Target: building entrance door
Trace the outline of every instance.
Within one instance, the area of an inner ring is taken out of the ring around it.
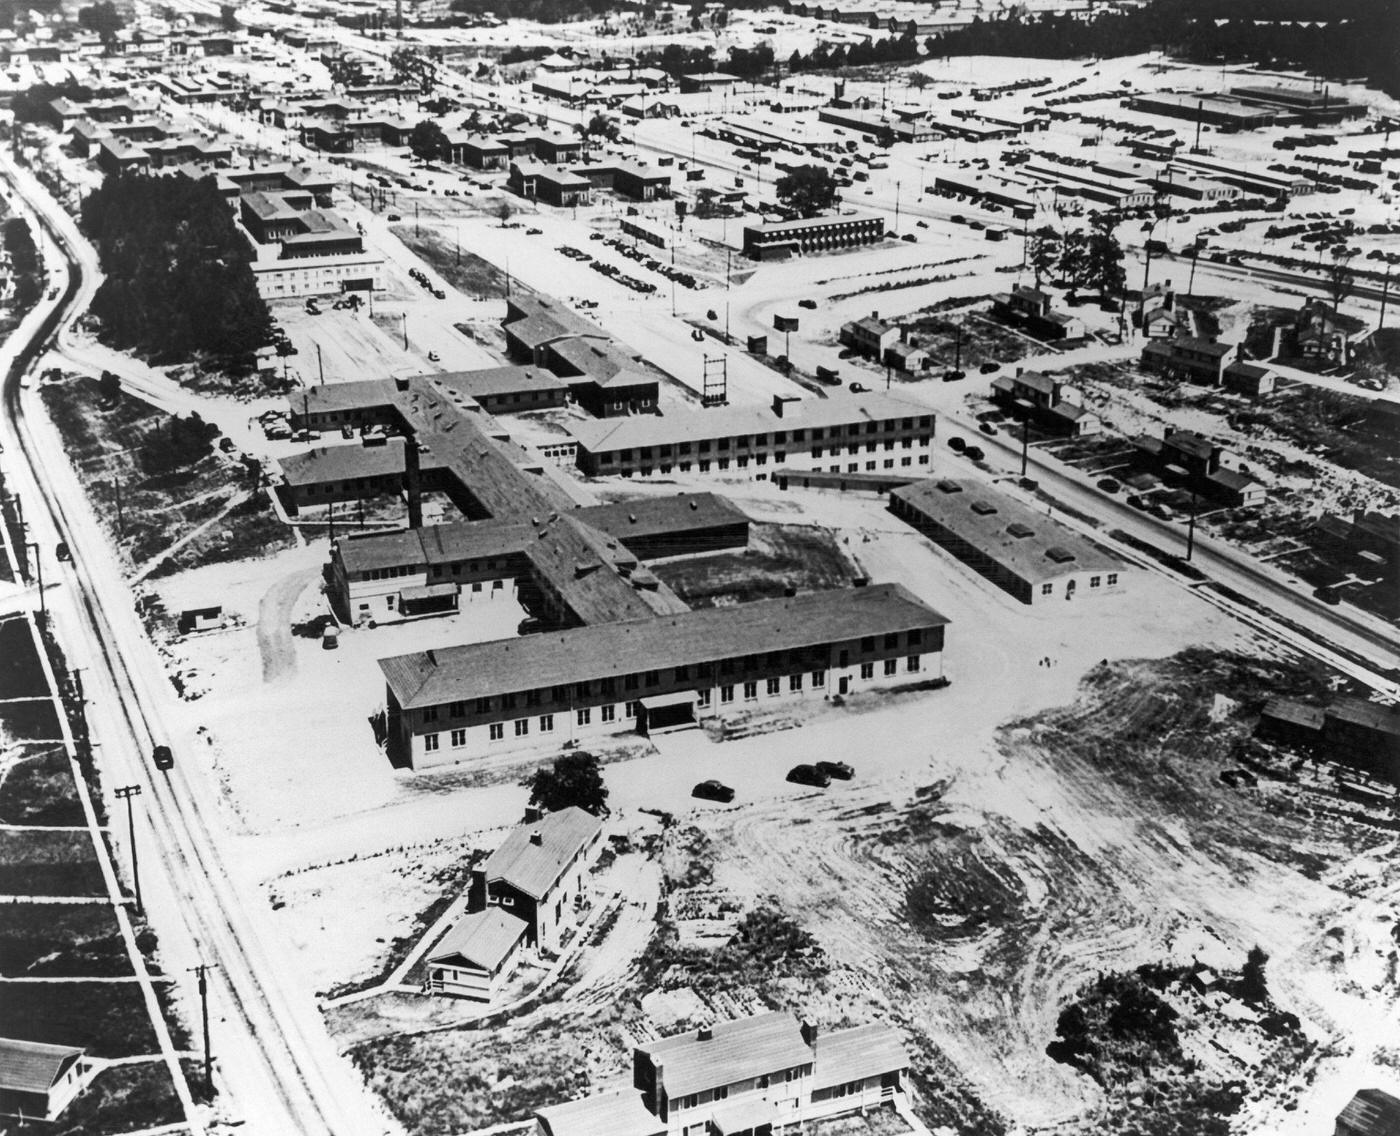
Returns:
[[[845,695],[849,692],[850,686],[850,681],[849,677],[841,677],[839,680],[839,694]]]

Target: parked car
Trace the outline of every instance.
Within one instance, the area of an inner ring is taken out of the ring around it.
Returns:
[[[979,430],[986,435],[991,436],[995,436],[998,432],[992,424],[988,422],[984,422],[979,425]]]
[[[787,775],[786,780],[791,783],[825,788],[830,785],[831,777],[817,766],[810,764],[799,764],[791,769]]]
[[[967,442],[961,436],[953,436],[948,439],[948,444],[950,448],[956,452],[963,452],[967,447]]]
[[[386,219],[390,222],[397,222],[402,220],[401,215],[395,213],[391,213],[386,215]]]
[[[1121,484],[1115,479],[1108,476],[1097,481],[1097,488],[1104,492],[1111,493],[1117,493],[1121,488]]]
[[[797,303],[799,307],[811,310],[815,310],[818,306],[816,300],[809,298],[804,298]]]
[[[153,748],[152,755],[153,764],[157,770],[167,771],[173,767],[174,761],[173,753],[168,745],[157,745]]]
[[[966,378],[966,372],[961,370],[951,370],[942,375],[942,381],[946,382],[959,381]]]
[[[985,453],[979,446],[973,445],[968,445],[963,452],[964,455],[975,461],[982,461],[985,457]]]
[[[849,386],[850,391],[857,394],[868,393],[870,388],[859,382],[852,382]]]
[[[1142,496],[1134,494],[1127,497],[1127,504],[1132,507],[1141,510],[1146,510],[1147,504]]]
[[[692,797],[724,803],[731,803],[735,797],[735,790],[719,781],[711,779],[696,784],[692,791]]]
[[[57,560],[61,562],[66,562],[71,561],[71,552],[66,542],[59,541],[56,546],[55,555]]]
[[[832,779],[843,780],[851,780],[854,775],[854,770],[848,763],[837,761],[822,761],[817,763],[818,770],[826,774]]]
[[[532,227],[526,229],[526,235],[542,235],[543,231],[542,229]]]
[[[979,373],[984,374],[992,374],[998,372],[1000,368],[1000,364],[993,361],[983,362],[979,367]]]

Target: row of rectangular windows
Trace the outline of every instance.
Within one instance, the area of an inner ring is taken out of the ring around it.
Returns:
[[[901,420],[868,421],[864,423],[850,423],[845,428],[834,426],[829,428],[813,427],[810,431],[810,441],[818,441],[828,437],[838,439],[844,435],[853,437],[862,433],[867,434],[903,429],[910,430],[915,428],[916,418],[909,417]],[[745,447],[784,444],[788,439],[786,430],[774,431],[771,444],[766,433],[714,439],[703,439],[694,444],[698,453],[709,453],[713,449],[721,451]],[[638,457],[650,457],[654,448],[659,456],[669,453],[674,448],[677,453],[691,453],[691,442],[679,442],[637,447]],[[808,432],[804,427],[791,432],[793,442],[808,441]],[[932,416],[922,416],[917,419],[918,428],[931,428]],[[632,456],[631,448],[625,448],[617,452],[621,460],[630,460]]]
[[[659,465],[656,469],[662,475],[669,474],[673,468],[670,463]],[[699,461],[698,472],[709,472],[712,463],[708,461]],[[679,462],[676,468],[681,472],[690,472],[691,462]],[[930,465],[929,456],[921,453],[916,461],[918,465]],[[849,463],[845,472],[853,473],[860,472],[860,463]],[[872,472],[877,470],[877,461],[867,461],[864,466],[865,471]],[[900,459],[899,466],[907,468],[914,464],[910,457]],[[721,459],[718,463],[718,467],[721,471],[729,469],[729,459]],[[894,459],[883,460],[883,469],[895,469]],[[639,471],[643,477],[652,473],[652,467],[646,466]],[[834,473],[842,472],[839,464],[834,464],[829,467],[829,472]],[[737,462],[738,468],[746,468],[747,458],[740,458]],[[756,464],[761,465],[766,464],[764,457],[759,455]],[[623,477],[631,477],[631,471],[623,471]],[[767,475],[758,475],[761,480]]]
[[[1103,586],[1113,587],[1118,583],[1118,572],[1106,574],[1106,580],[1099,575],[1090,576],[1089,585],[1091,589]],[[1054,588],[1053,582],[1042,584],[1040,592],[1044,595],[1053,594]]]
[[[547,699],[556,703],[569,701],[571,697],[582,700],[593,696],[595,689],[594,680],[585,680],[569,686],[564,685],[476,698],[473,703],[474,713],[489,713],[493,708],[512,709],[523,701],[524,706],[539,706]],[[769,652],[766,658],[768,666],[777,666],[819,656],[829,656],[830,648],[814,648],[805,652],[800,649]],[[762,655],[720,660],[718,667],[719,675],[731,675],[737,672],[758,670],[765,660]],[[629,674],[622,677],[622,688],[627,691],[658,687],[661,683],[661,670],[652,670],[639,674]],[[596,681],[596,692],[605,695],[615,694],[618,680],[611,676]],[[916,628],[904,633],[903,644],[909,647],[922,646],[923,629]],[[692,680],[692,666],[682,665],[673,669],[674,683],[682,684]],[[901,645],[900,633],[894,632],[881,637],[883,650],[897,650]],[[447,711],[449,717],[466,717],[467,701],[448,702]],[[876,650],[876,636],[865,636],[860,641],[860,651],[868,655]],[[427,706],[422,711],[423,722],[439,721],[440,706]],[[849,666],[849,651],[841,650],[837,666]],[[704,677],[710,673],[706,665],[693,668],[697,677]]]
[[[463,748],[467,743],[467,729],[460,728],[449,731],[451,748]],[[512,722],[513,737],[524,737],[530,735],[530,718],[520,718]],[[742,696],[745,701],[754,701],[759,697],[758,682],[754,680],[742,683]],[[617,705],[608,704],[598,707],[601,722],[607,723],[617,720]],[[553,732],[555,715],[551,713],[538,716],[538,732],[546,734]],[[720,687],[720,702],[725,705],[735,701],[737,684],[729,684]],[[779,696],[782,689],[782,678],[774,677],[765,680],[765,691],[768,696]],[[440,750],[440,733],[424,734],[424,746],[426,753]],[[574,712],[577,726],[589,726],[592,720],[592,708],[580,708]],[[506,723],[499,722],[488,725],[489,740],[504,740]],[[804,687],[804,676],[800,674],[788,675],[788,692],[800,692]],[[913,655],[905,660],[906,673],[918,673],[921,669],[921,656]],[[898,673],[898,660],[892,658],[883,661],[883,674],[890,678]],[[624,703],[624,719],[629,720],[636,718],[639,704],[636,700]],[[812,671],[811,684],[813,688],[825,687],[826,671]],[[711,704],[710,690],[704,690],[697,694],[697,706],[706,707]],[[861,678],[866,679],[874,678],[874,663],[863,663],[860,668]]]

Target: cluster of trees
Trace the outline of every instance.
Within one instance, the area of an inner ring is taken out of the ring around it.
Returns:
[[[579,19],[591,19],[608,13],[621,7],[616,0],[512,0],[508,12],[512,18],[538,21],[544,23],[562,23]],[[452,0],[450,10],[455,13],[477,16],[495,15],[502,9],[499,0]]]
[[[859,67],[877,64],[904,63],[920,58],[920,47],[914,34],[906,33],[899,36],[865,39],[852,44],[819,43],[808,56],[794,50],[788,61],[788,72],[822,70],[837,70],[849,67]]]
[[[565,754],[556,759],[551,767],[542,767],[536,771],[531,781],[530,805],[551,812],[571,807],[577,807],[598,816],[606,813],[609,792],[603,781],[600,762],[595,755],[581,751]]]
[[[48,122],[48,103],[59,98],[66,98],[74,102],[88,102],[96,95],[93,89],[71,80],[58,85],[44,83],[36,84],[15,95],[10,105],[15,121],[35,124]]]
[[[85,29],[97,33],[105,46],[115,42],[117,34],[124,26],[125,21],[114,3],[109,0],[98,0],[94,5],[78,8],[78,23]]]
[[[1072,291],[1095,290],[1104,298],[1120,294],[1125,286],[1124,252],[1113,231],[1113,218],[1106,214],[1093,218],[1089,232],[1075,229],[1061,234],[1047,225],[1030,234],[1026,258],[1034,274],[1035,286],[1039,288],[1043,278],[1062,281]]]
[[[930,56],[993,55],[1053,58],[1113,57],[1160,50],[1197,62],[1237,61],[1255,62],[1267,67],[1297,67],[1336,77],[1366,77],[1389,94],[1400,95],[1400,55],[1395,50],[1394,0],[1235,0],[1224,10],[1217,0],[1158,0],[1127,11],[1103,11],[1086,20],[1068,14],[1012,15],[947,31],[927,40]]]
[[[28,222],[21,218],[13,217],[6,220],[3,227],[3,245],[15,277],[15,287],[13,299],[14,308],[18,311],[26,310],[38,300],[41,289],[40,277],[41,261]]]
[[[212,178],[125,174],[109,178],[83,200],[80,224],[97,249],[105,278],[91,305],[110,342],[121,348],[139,350],[161,359],[187,359],[199,353],[240,361],[271,340],[272,321],[267,306],[258,292],[250,265],[250,250]]]
[[[803,218],[809,218],[829,210],[835,203],[839,187],[827,167],[816,165],[803,165],[777,180],[775,190],[778,200]]]
[[[151,430],[144,436],[136,455],[138,465],[149,475],[157,476],[188,468],[209,455],[220,432],[216,425],[203,421],[197,413],[191,413],[188,417],[172,416],[166,423]]]

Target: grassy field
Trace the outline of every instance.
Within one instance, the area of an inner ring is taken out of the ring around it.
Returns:
[[[166,1065],[160,1060],[145,1063],[115,1067],[103,1071],[86,1091],[71,1104],[57,1123],[42,1127],[46,1136],[112,1136],[175,1123],[183,1119],[180,1103]]]
[[[0,700],[17,698],[42,696],[48,693],[47,685],[40,665],[38,651],[28,622],[20,617],[0,621]]]
[[[16,904],[9,907],[0,923],[0,975],[7,977],[107,977],[133,974],[115,916],[107,905],[91,904]]]
[[[51,699],[47,697],[16,699],[0,703],[0,737],[7,737],[20,741],[57,741],[61,734],[57,713]]]
[[[848,586],[861,572],[842,549],[831,531],[814,526],[766,524],[752,524],[748,547],[740,552],[727,552],[682,559],[656,565],[655,573],[693,607],[712,607],[782,596],[788,588],[809,591]]]
[[[180,459],[171,458],[172,417],[122,392],[111,404],[103,401],[96,382],[78,375],[41,387],[43,398],[83,486],[131,565],[138,566],[159,555],[207,521],[213,524],[158,569],[163,573],[206,564],[259,556],[293,546],[292,537],[275,520],[264,494],[254,493],[243,470],[211,447],[193,448]],[[218,521],[214,520],[226,507],[246,498]]]
[[[986,362],[1006,364],[1043,350],[1043,346],[990,319],[981,308],[973,310],[951,311],[928,309],[912,314],[900,323],[919,344],[930,353],[936,367],[954,368],[957,341],[961,342],[961,369],[970,370]]]
[[[86,1046],[94,1056],[111,1058],[157,1053],[158,1042],[137,983],[86,982],[41,982],[6,985],[4,1003],[5,1034],[11,1038],[54,1044]]]
[[[0,831],[0,895],[77,896],[96,896],[106,893],[103,880],[90,838],[86,832],[34,831]]]
[[[0,746],[0,760],[8,764],[8,770],[0,779],[0,824],[40,826],[78,826],[86,822],[77,791],[71,762],[61,745],[32,744]]]
[[[500,269],[474,254],[464,250],[459,252],[455,243],[432,231],[424,230],[415,235],[413,226],[408,224],[391,225],[391,230],[409,249],[426,262],[458,291],[473,298],[490,299],[506,296],[506,277]]]

